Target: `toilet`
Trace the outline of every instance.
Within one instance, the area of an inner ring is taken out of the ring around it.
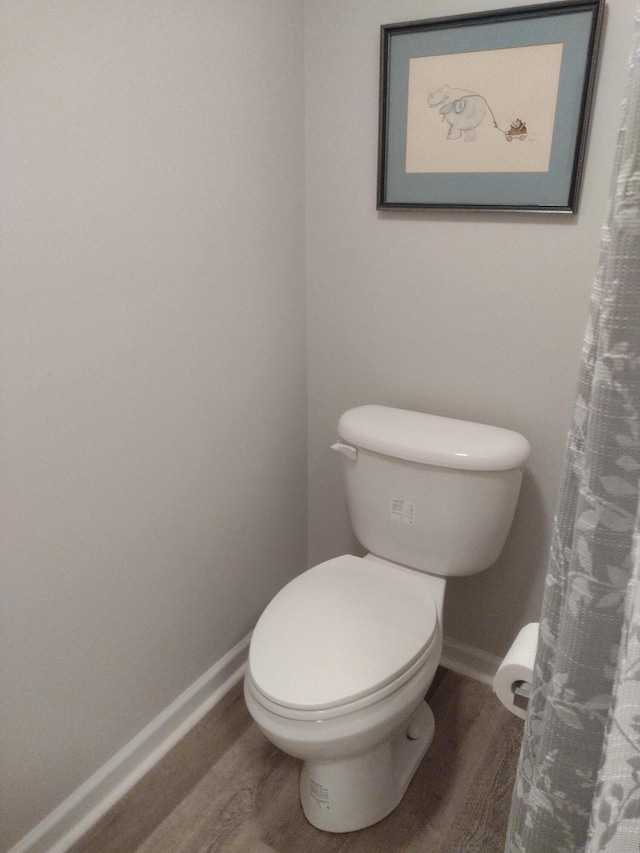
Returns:
[[[339,441],[331,448],[342,455],[349,515],[355,536],[368,553],[363,558],[348,553],[317,565],[290,581],[265,608],[252,635],[244,684],[245,703],[256,724],[274,745],[303,761],[300,778],[300,799],[306,817],[317,828],[335,833],[361,829],[383,819],[398,805],[433,738],[436,723],[425,697],[440,661],[443,641],[442,618],[446,578],[478,573],[494,563],[503,548],[514,514],[530,443],[519,433],[497,427],[376,405],[366,405],[345,412],[338,422]]]

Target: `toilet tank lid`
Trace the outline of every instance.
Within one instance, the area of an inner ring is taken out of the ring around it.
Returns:
[[[499,427],[378,405],[367,405],[347,410],[340,418],[337,431],[343,440],[357,447],[411,462],[468,470],[494,471],[520,468],[529,456],[530,446],[526,438],[517,432]]]

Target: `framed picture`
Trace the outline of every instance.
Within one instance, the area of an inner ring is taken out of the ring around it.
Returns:
[[[383,25],[381,31],[380,111],[378,179],[378,209],[434,208],[438,209],[576,213],[578,203],[605,0],[567,1],[422,21]]]

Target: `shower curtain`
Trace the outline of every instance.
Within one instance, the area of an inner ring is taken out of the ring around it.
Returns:
[[[630,67],[611,191],[581,362],[578,393],[567,448],[545,592],[532,693],[514,793],[505,853],[638,853],[640,849],[640,530],[639,511],[640,445],[640,14],[637,10],[635,45]]]

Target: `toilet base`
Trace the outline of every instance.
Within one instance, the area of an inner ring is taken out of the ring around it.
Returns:
[[[401,731],[388,740],[363,754],[343,760],[323,761],[306,761],[302,768],[300,782],[300,798],[306,818],[319,829],[331,832],[345,832],[357,830],[372,825],[387,816],[400,803],[413,776],[432,741],[435,729],[434,715],[425,701],[421,701]]]

